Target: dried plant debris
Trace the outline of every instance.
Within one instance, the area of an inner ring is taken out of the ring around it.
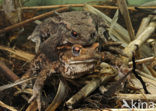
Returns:
[[[76,7],[79,5],[80,7],[84,6],[84,11],[75,11],[61,12],[70,9],[65,5],[61,5],[62,8],[48,12],[42,14],[31,18],[22,22],[20,17],[26,12],[17,12],[14,14],[23,14],[10,21],[12,25],[0,30],[0,34],[6,32],[15,28],[24,27],[25,29],[24,33],[31,33],[28,38],[29,40],[24,41],[21,48],[20,45],[12,48],[7,45],[8,41],[4,38],[0,43],[0,77],[2,76],[0,84],[1,84],[0,89],[0,110],[10,110],[15,111],[19,110],[26,111],[33,111],[40,110],[50,111],[61,110],[59,111],[68,110],[84,110],[91,111],[89,110],[94,109],[121,108],[131,108],[130,103],[135,102],[135,108],[148,108],[149,104],[151,108],[156,108],[146,102],[155,103],[156,81],[156,47],[155,32],[156,24],[155,20],[156,16],[153,13],[141,9],[129,12],[127,5],[125,1],[118,0],[119,10],[114,11],[109,8],[110,14],[106,12],[108,15],[105,14],[105,9],[103,12],[87,4],[83,4],[71,5]],[[46,17],[45,20],[38,22],[36,28],[31,30],[31,24],[27,26],[28,23]],[[5,8],[5,13],[8,17],[16,15],[11,15],[13,6],[8,9]],[[25,11],[30,7],[22,7],[18,5],[18,8]],[[10,41],[18,36],[10,36]],[[147,106],[140,106],[144,101],[147,105]],[[110,5],[106,1],[104,6]],[[42,6],[43,10],[47,8],[47,6]],[[17,35],[10,31],[11,35]],[[11,2],[8,4],[2,4],[9,6]],[[140,17],[140,21],[138,21],[138,16]],[[23,44],[32,44],[33,46]],[[5,98],[9,96],[9,100]],[[50,17],[47,17],[51,15],[54,14]],[[137,13],[137,15],[132,13]],[[32,41],[36,44],[30,42]]]

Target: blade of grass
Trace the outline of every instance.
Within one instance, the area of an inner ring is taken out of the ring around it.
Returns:
[[[131,41],[135,39],[135,35],[133,27],[131,21],[129,13],[126,2],[125,0],[117,0],[117,2],[119,6],[120,11],[124,18],[127,28],[128,31],[130,36]]]

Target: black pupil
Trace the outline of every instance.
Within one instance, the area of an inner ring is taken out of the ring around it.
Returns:
[[[72,31],[71,34],[73,37],[77,37],[78,34],[76,33],[78,32]]]

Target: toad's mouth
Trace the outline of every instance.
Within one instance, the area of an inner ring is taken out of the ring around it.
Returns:
[[[73,64],[83,64],[87,63],[85,64],[96,62],[98,60],[94,59],[89,59],[87,60],[80,60],[72,61],[68,61],[68,64],[72,65]]]

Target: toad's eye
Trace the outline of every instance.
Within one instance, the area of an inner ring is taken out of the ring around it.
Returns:
[[[81,48],[77,46],[73,46],[72,48],[72,52],[74,56],[79,56],[81,49]]]
[[[71,34],[72,37],[76,38],[78,35],[79,34],[75,31],[72,31]]]

